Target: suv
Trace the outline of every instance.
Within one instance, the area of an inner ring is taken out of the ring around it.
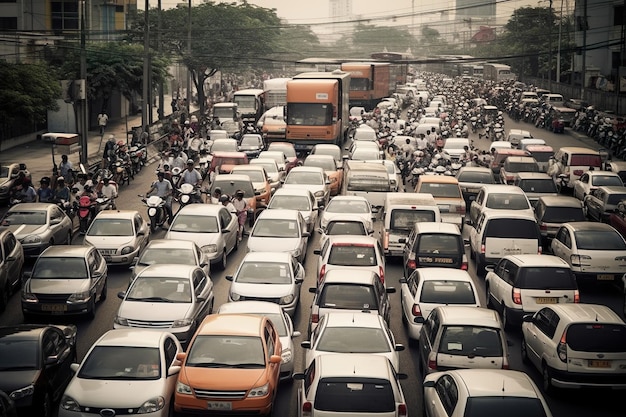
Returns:
[[[547,173],[557,180],[562,178],[562,181],[558,181],[558,185],[570,188],[574,187],[574,182],[586,171],[590,170],[590,167],[600,170],[602,166],[602,159],[600,153],[596,150],[583,147],[562,147],[556,153],[553,158],[549,162]]]
[[[510,129],[506,140],[510,142],[515,147],[519,146],[520,140],[523,139],[533,138],[532,134],[528,131],[527,130],[515,129]]]
[[[441,216],[441,221],[454,224],[462,230],[465,221],[466,205],[457,179],[451,176],[431,175],[420,175],[415,190],[416,193],[427,193],[432,194],[439,208]]]
[[[467,259],[465,254],[464,241],[460,230],[454,225],[449,223],[433,222],[416,222],[408,237],[399,239],[401,243],[405,243],[403,253],[403,258],[404,276],[407,277],[417,268],[424,267],[437,267],[456,268],[467,270]]]
[[[544,255],[512,255],[502,258],[496,266],[488,266],[485,281],[487,304],[489,308],[493,308],[501,312],[505,327],[520,323],[523,315],[529,313],[533,313],[546,304],[576,303],[581,301],[575,276],[566,262],[556,256]]]
[[[537,162],[533,157],[527,156],[508,156],[504,161],[499,173],[501,184],[512,184],[517,173],[524,172],[540,172],[539,166]]]
[[[541,172],[520,172],[515,175],[515,178],[512,184],[523,190],[527,197],[533,209],[537,204],[539,197],[544,196],[558,196],[558,190],[554,179],[545,173]]]
[[[541,309],[533,315],[524,316],[522,328],[521,356],[524,361],[532,363],[542,374],[543,387],[545,392],[551,393],[557,388],[581,388],[585,387],[626,389],[626,323],[613,311],[604,305],[584,304],[554,304]]]

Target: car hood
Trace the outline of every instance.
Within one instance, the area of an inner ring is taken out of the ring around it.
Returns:
[[[200,247],[212,244],[217,244],[220,237],[220,233],[192,233],[178,232],[168,231],[165,236],[165,239],[170,239],[192,241],[196,243]]]
[[[13,391],[27,386],[31,384],[39,378],[40,370],[30,369],[32,370],[12,371],[0,371],[0,390],[5,392],[8,395]]]
[[[30,292],[42,294],[69,294],[87,291],[90,287],[90,281],[87,279],[31,279],[26,283],[25,288],[30,289]]]
[[[185,378],[190,386],[194,388],[211,389],[217,389],[221,391],[225,391],[248,390],[262,383],[262,378],[266,371],[265,368],[246,369],[224,368],[208,368],[184,366],[181,371],[182,374]]]
[[[301,238],[275,238],[261,237],[257,238],[249,236],[247,244],[249,251],[253,252],[257,252],[261,251],[266,252],[286,252],[294,250],[298,248],[300,243]]]
[[[135,301],[124,300],[120,305],[118,312],[119,316],[129,319],[145,321],[167,321],[180,319],[188,317],[192,309],[192,303],[179,303],[157,302]]]
[[[293,293],[294,284],[277,284],[243,283],[233,282],[231,286],[231,291],[243,296],[247,297],[270,298],[279,298]]]
[[[136,237],[132,236],[85,236],[84,241],[100,249],[108,248],[113,249],[121,248],[125,246],[134,246]]]
[[[76,400],[81,406],[99,408],[138,408],[147,400],[158,395],[163,395],[164,390],[163,388],[164,382],[162,379],[156,380],[110,380],[75,378],[65,390],[65,394]]]
[[[20,239],[26,236],[33,234],[37,235],[42,234],[48,229],[48,225],[36,225],[14,224],[16,225],[11,225],[3,227],[3,229],[12,231],[16,238]]]

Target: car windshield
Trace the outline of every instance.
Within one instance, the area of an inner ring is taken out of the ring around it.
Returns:
[[[367,234],[365,227],[363,223],[359,221],[330,221],[327,225],[325,233],[327,235],[361,235],[366,236]]]
[[[134,236],[134,232],[132,222],[130,219],[95,219],[89,229],[88,228],[87,236]]]
[[[224,165],[245,165],[248,163],[245,157],[231,157],[217,156],[215,157],[214,157],[211,163],[212,166],[216,167]]]
[[[275,195],[271,200],[268,209],[284,209],[304,211],[311,211],[311,203],[310,199],[305,196],[285,195]]]
[[[36,369],[40,366],[38,362],[38,343],[36,339],[16,339],[13,335],[5,338],[0,338],[0,372],[6,372],[14,370],[25,370]]]
[[[358,327],[351,326],[349,327],[326,327],[319,337],[314,350],[339,353],[383,353],[392,351],[385,332],[382,328]]]
[[[138,262],[138,265],[146,266],[156,264],[173,264],[192,265],[196,265],[196,261],[193,249],[173,248],[146,248]]]
[[[464,326],[452,325],[450,326],[445,326],[442,333],[439,353],[450,355],[488,357],[503,357],[503,350],[502,337],[499,329],[495,328],[472,326]]]
[[[376,160],[380,159],[380,154],[378,150],[373,148],[367,148],[363,147],[363,148],[359,147],[352,152],[352,158],[350,159],[357,160]]]
[[[585,221],[586,219],[583,209],[580,207],[558,207],[545,207],[544,212],[542,219],[543,222],[552,223],[563,223],[570,222]]]
[[[260,146],[261,141],[259,137],[256,136],[244,135],[241,141],[240,145],[243,146]]]
[[[377,413],[393,414],[395,410],[395,402],[393,390],[388,380],[373,378],[333,377],[335,378],[322,378],[318,384],[314,404],[316,410],[339,413],[360,413],[364,414]]]
[[[391,211],[390,228],[396,230],[412,230],[416,222],[435,222],[435,210],[422,210],[400,209],[394,209]]]
[[[323,185],[324,181],[323,177],[320,173],[312,172],[301,172],[291,171],[288,175],[285,181],[285,184],[291,184],[314,185]]]
[[[70,257],[39,257],[39,258],[33,268],[31,279],[84,279],[88,278],[87,268],[86,263],[84,258]]]
[[[161,374],[161,370],[160,353],[158,348],[144,347],[116,346],[95,346],[84,361],[78,374],[78,378],[87,379],[118,380],[155,380],[160,378]]]
[[[336,171],[336,164],[333,158],[313,158],[309,157],[305,159],[304,166],[318,167],[321,168],[325,171]]]
[[[271,144],[268,149],[270,151],[276,151],[283,152],[286,157],[289,158],[295,158],[296,156],[295,148],[292,146],[275,144]]]
[[[352,200],[332,199],[328,204],[324,212],[331,213],[352,213],[363,214],[370,213],[370,209],[369,205],[366,201]]]
[[[47,217],[47,211],[8,211],[2,221],[2,226],[17,225],[45,225]]]
[[[626,244],[623,237],[619,233],[612,231],[578,231],[574,233],[576,241],[576,247],[580,250],[589,250],[600,251],[604,250],[613,251],[621,251],[626,250]]]
[[[616,194],[610,194],[607,199],[607,204],[612,205],[617,205],[620,201],[625,200],[626,200],[626,193],[624,194],[620,194],[614,193]]]
[[[463,249],[460,235],[441,233],[425,233],[420,235],[416,247],[416,254],[440,254],[457,255],[463,252]]]
[[[214,141],[211,147],[211,152],[237,152],[237,144],[236,140],[224,139],[220,139]]]
[[[527,197],[523,194],[497,193],[490,193],[487,198],[486,207],[491,209],[506,210],[522,210],[529,209],[530,207]]]
[[[235,195],[236,191],[240,190],[244,192],[244,198],[248,199],[254,197],[255,195],[254,189],[251,181],[235,180],[224,178],[222,179],[218,179],[214,181],[211,186],[211,194],[215,194],[214,193],[215,188],[219,188],[222,190],[222,194],[231,195],[231,196]],[[224,175],[227,177],[229,175]]]
[[[465,410],[463,417],[505,416],[512,417],[526,417],[530,416],[537,417],[546,417],[546,413],[542,403],[538,398],[506,396],[496,396],[492,397],[486,396],[480,396],[476,397],[468,397]]]
[[[290,284],[292,280],[289,264],[276,262],[244,262],[233,280],[234,282],[256,284]]]
[[[126,295],[126,301],[141,301],[158,302],[181,303],[190,303],[192,299],[190,280],[186,278],[157,277],[145,276],[138,276],[132,283]]]
[[[278,238],[296,238],[300,237],[298,227],[298,223],[294,220],[272,219],[261,219],[256,220],[251,236],[259,238],[261,237]]]
[[[519,181],[518,185],[524,192],[537,193],[558,193],[557,188],[555,182],[551,179],[547,179],[543,180],[537,179],[533,180],[529,179],[525,180]]]
[[[515,282],[515,286],[521,289],[563,290],[573,290],[577,289],[577,285],[575,277],[570,268],[531,267],[526,267],[521,269],[518,277]]]
[[[7,178],[9,175],[9,167],[5,166],[1,166],[0,169],[0,178]]]
[[[327,264],[341,266],[364,266],[362,267],[377,266],[377,260],[375,246],[366,244],[362,245],[342,244],[336,244],[331,247]]]
[[[359,173],[351,173],[347,180],[347,190],[350,191],[383,192],[389,192],[391,189],[389,178],[386,172],[381,176],[379,172],[371,173],[357,172]]]
[[[190,347],[185,364],[188,367],[225,368],[265,368],[265,355],[261,338],[254,336],[244,336],[230,335],[226,336],[218,335],[198,335]]]
[[[328,155],[332,156],[335,161],[337,161],[341,159],[341,150],[338,148],[314,148],[314,149],[311,154],[316,155]]]
[[[624,186],[619,176],[609,175],[595,175],[591,176],[592,186]]]
[[[554,156],[554,152],[552,151],[531,151],[531,156],[538,162],[549,162],[550,158]]]
[[[277,173],[278,169],[276,164],[272,162],[265,163],[261,161],[257,162],[253,159],[252,164],[257,165],[264,167],[267,173]]]
[[[472,286],[470,282],[462,281],[432,280],[424,281],[419,298],[420,302],[431,304],[477,304]]]
[[[432,194],[436,198],[461,198],[461,193],[460,188],[458,184],[450,183],[432,183],[424,182],[421,186],[419,192],[422,193],[428,193]]]
[[[377,298],[373,287],[369,285],[349,284],[345,283],[333,284],[330,283],[323,286],[318,305],[322,308],[345,309],[356,309],[377,310]]]
[[[577,323],[570,325],[567,329],[566,337],[569,348],[575,351],[608,353],[609,352],[624,352],[624,346],[626,346],[626,325],[622,324],[606,323]]]
[[[178,214],[175,218],[170,228],[170,232],[200,233],[219,233],[218,220],[217,216],[199,215],[194,215]]]
[[[505,164],[505,170],[512,173],[515,172],[539,172],[539,166],[534,162],[509,162]]]
[[[238,169],[233,171],[233,174],[237,174],[246,175],[249,177],[252,182],[264,182],[266,181],[266,177],[264,175],[263,171],[259,170],[253,170],[255,169],[249,170],[240,170]]]

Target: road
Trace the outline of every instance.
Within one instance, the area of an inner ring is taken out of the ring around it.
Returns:
[[[387,263],[386,278],[389,285],[397,288],[396,294],[390,294],[392,305],[391,327],[397,341],[408,347],[400,353],[401,371],[410,376],[402,382],[410,416],[423,416],[421,380],[417,377],[417,348],[409,345],[401,319],[399,279],[402,275],[402,267],[398,261]],[[111,329],[120,301],[115,294],[126,289],[130,273],[129,268],[110,268],[109,273],[109,296],[104,303],[98,305],[95,319],[61,319],[60,322],[72,322],[78,325],[78,357],[81,361],[92,344],[101,334]],[[586,390],[582,392],[567,392],[555,397],[547,397],[554,417],[580,417],[592,415],[596,417],[620,417],[624,415],[623,402],[618,393]],[[316,257],[312,250],[319,247],[319,235],[315,234],[310,238],[305,266],[307,272],[305,281],[302,285],[300,307],[294,318],[294,326],[303,334],[296,341],[296,345],[305,340],[312,295],[307,289],[315,285]],[[154,166],[149,166],[140,173],[130,185],[124,186],[118,200],[118,208],[138,210],[145,216],[145,208],[137,195],[145,193],[154,177]],[[211,276],[215,285],[216,307],[227,301],[229,282],[225,280],[225,275],[232,275],[245,254],[245,244],[228,258],[226,271],[212,271]],[[581,288],[581,302],[606,304],[622,316],[622,298],[614,288]],[[273,415],[279,417],[296,415],[296,400],[297,384],[288,382],[283,384],[277,397]],[[544,138],[554,148],[567,145],[590,146],[567,135],[556,135],[523,123],[517,123],[507,120],[505,129],[514,128],[528,129],[535,137]],[[520,356],[520,331],[508,331],[507,336],[509,343],[511,369],[526,371],[541,387],[540,374],[534,369],[522,364]],[[22,323],[19,293],[11,297],[7,311],[0,316],[0,326]],[[484,300],[484,278],[476,277],[474,265],[470,262],[470,272]],[[295,369],[300,372],[304,365],[304,354],[301,348],[295,355]],[[481,148],[487,148],[489,143],[486,139],[479,140],[473,135],[475,145]],[[163,237],[165,230],[153,234],[152,239]],[[81,244],[82,238],[76,237],[74,243]]]

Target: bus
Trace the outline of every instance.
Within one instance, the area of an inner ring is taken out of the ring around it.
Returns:
[[[391,76],[391,64],[380,62],[350,62],[341,64],[341,70],[350,73],[351,77],[350,84],[350,107],[359,106],[364,107],[367,111],[371,111],[382,98],[389,97],[395,89],[395,81]]]
[[[370,57],[373,61],[390,62],[390,77],[395,84],[393,87],[400,85],[405,85],[411,72],[409,66],[410,62],[414,58],[413,55],[396,52],[383,52],[372,53]]]
[[[263,89],[242,89],[244,90],[234,91],[233,102],[237,104],[237,108],[241,116],[243,123],[251,123],[255,124],[261,116],[266,111],[265,102],[265,94]]]

